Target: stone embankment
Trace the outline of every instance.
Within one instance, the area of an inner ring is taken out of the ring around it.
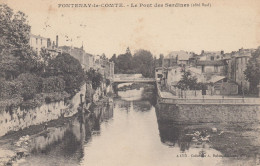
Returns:
[[[204,122],[206,123],[213,122],[211,123],[218,122],[255,122],[259,121],[260,117],[260,102],[259,98],[214,98],[206,99],[208,98],[196,99],[181,99],[174,96],[169,96],[171,95],[166,96],[160,90],[157,85],[158,105],[157,104],[158,117],[159,120],[169,121],[173,121],[183,123],[185,122],[190,123]]]

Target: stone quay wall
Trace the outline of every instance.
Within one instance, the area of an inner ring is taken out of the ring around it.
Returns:
[[[164,104],[160,103],[162,104],[157,104],[156,108],[157,116],[159,121],[169,121],[179,123],[217,123],[222,122],[226,123],[239,122],[245,122],[252,123],[260,121],[260,105],[252,105],[242,104],[238,105],[230,104],[206,104],[208,105],[202,104]]]

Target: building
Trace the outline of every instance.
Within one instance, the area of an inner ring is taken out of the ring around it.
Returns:
[[[197,82],[206,82],[206,80],[204,76],[201,72],[201,70],[194,67],[185,67],[175,66],[177,67],[173,67],[167,68],[167,76],[166,83],[169,88],[169,86],[173,86],[177,85],[178,82],[182,79],[183,73],[184,70],[188,71],[192,74],[191,75],[197,78]]]
[[[215,75],[224,76],[226,75],[227,66],[226,61],[221,60],[215,61],[201,61],[201,60],[196,63],[196,68],[201,70],[201,72],[206,78],[206,80],[208,80],[213,76]]]
[[[114,76],[114,62],[109,62],[109,60],[107,59],[103,59],[102,61],[103,65],[102,66],[104,69],[104,74],[105,78],[112,79]]]
[[[90,54],[85,52],[85,49],[84,51],[83,46],[79,48],[77,47],[62,46],[58,48],[64,53],[68,53],[69,54],[78,60],[82,66],[82,68],[86,71],[90,69],[92,67],[93,69],[94,64],[94,62],[93,64],[94,59],[92,60],[91,61],[89,57],[93,57],[94,56]]]
[[[30,34],[30,39],[29,43],[31,48],[35,51],[37,55],[40,55],[40,52],[42,48],[48,48],[50,46],[48,41],[50,41],[50,39],[43,37],[39,35],[38,36],[33,34]]]
[[[29,43],[31,48],[35,51],[37,55],[37,59],[40,61],[43,61],[43,57],[40,56],[40,53],[43,48],[50,56],[50,58],[53,58],[57,56],[57,55],[61,53],[61,51],[62,50],[58,49],[58,36],[56,36],[56,42],[55,44],[54,40],[52,44],[50,38],[46,38],[39,35],[38,36],[36,35],[30,34],[30,41]]]
[[[170,67],[177,66],[177,62],[178,56],[177,58],[174,52],[169,53],[166,57],[165,56],[162,60],[162,67]]]
[[[242,91],[248,91],[250,85],[248,81],[246,80],[244,72],[246,69],[247,64],[250,57],[251,57],[251,53],[255,50],[253,49],[240,49],[239,51],[234,53],[230,61],[231,62],[230,66],[231,64],[230,78],[236,82],[239,86],[239,92],[242,93]]]
[[[158,82],[162,77],[163,79],[163,67],[158,67],[156,68],[155,69],[155,78]]]
[[[224,53],[224,51],[206,51],[202,50],[202,52],[201,52],[199,60],[202,61],[218,61],[222,59],[223,59]]]
[[[87,66],[86,70],[89,70],[90,68],[94,68],[94,66],[95,60],[94,55],[87,53],[85,54],[85,58]]]
[[[211,94],[216,95],[237,95],[238,93],[238,84],[234,81],[223,76],[213,76],[208,82],[213,84],[211,88],[207,88],[212,90]]]

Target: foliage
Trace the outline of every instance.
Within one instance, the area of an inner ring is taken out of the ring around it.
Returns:
[[[21,83],[19,82],[14,81],[10,81],[0,80],[0,98],[3,99],[8,99],[15,98],[15,97],[20,95],[21,87]]]
[[[76,89],[79,89],[83,82],[85,78],[84,77],[84,72],[79,61],[70,55],[66,53],[65,53],[58,55],[56,58],[52,59],[49,61],[49,65],[46,67],[47,73],[46,71],[45,77],[52,76],[60,76],[64,79],[65,83],[65,91],[71,94],[74,94]]]
[[[133,73],[132,70],[133,69],[132,64],[132,55],[128,53],[124,54],[122,54],[117,57],[117,60],[115,64],[117,67],[118,69],[119,70],[114,72],[118,73],[124,73],[129,74]]]
[[[143,50],[139,50],[134,54],[133,59],[133,69],[137,70],[136,71],[135,73],[140,73],[145,77],[153,77],[154,75],[154,60],[152,55],[150,51]]]
[[[110,81],[109,79],[106,79],[106,86],[109,86],[111,82]]]
[[[41,79],[35,75],[33,74],[28,73],[24,73],[20,75],[19,75],[16,81],[21,83],[21,94],[24,100],[32,99],[37,92],[38,94],[41,90]]]
[[[5,4],[0,4],[0,30],[1,34],[0,43],[0,54],[2,55],[8,53],[10,53],[14,55],[19,57],[24,58],[28,55],[29,48],[30,30],[31,28],[29,24],[28,25],[27,17],[24,13],[19,11],[15,14],[12,9]]]
[[[120,54],[117,58],[115,54],[111,57],[110,61],[113,61],[115,65],[114,69],[115,73],[130,74],[135,74],[140,73],[145,77],[153,77],[154,75],[155,60],[152,55],[150,51],[144,50],[139,50],[132,56],[131,52],[129,48],[128,47],[125,54]]]
[[[182,71],[183,73],[181,80],[177,83],[176,87],[183,90],[187,90],[188,89],[192,90],[196,89],[197,81],[197,79],[194,75],[193,77],[190,71],[186,71],[184,70]]]
[[[15,13],[13,11],[11,8],[4,4],[0,4],[0,30],[1,34],[0,43],[0,66],[1,76],[7,80],[12,80],[16,78],[19,74],[27,72],[37,72],[38,70],[36,61],[34,59],[36,56],[35,52],[31,49],[29,45],[30,33],[30,25],[28,24],[27,17],[24,13],[19,11]]]
[[[252,57],[249,59],[246,70],[245,69],[244,73],[246,77],[246,81],[247,79],[250,83],[250,91],[253,92],[257,92],[257,85],[259,84],[260,78],[260,47],[258,47],[258,49],[254,52],[252,53]]]
[[[15,106],[13,107],[19,106],[19,104],[23,102],[23,98],[19,96],[15,97],[13,97],[8,99],[0,100],[0,106],[2,107],[6,107]]]
[[[60,77],[54,76],[53,76],[43,79],[42,86],[42,92],[46,93],[57,92],[62,92],[65,88],[65,81]]]
[[[199,82],[195,84],[195,90],[200,90],[207,89],[208,84],[209,85],[213,86],[213,83],[205,83]],[[193,90],[194,90],[194,89],[193,88]]]
[[[91,81],[92,83],[92,88],[95,90],[101,85],[102,81],[103,78],[101,74],[92,68],[90,70],[86,72],[87,80]]]
[[[22,61],[20,61],[18,57],[10,56],[3,56],[0,63],[0,71],[2,72],[1,77],[6,79],[7,80],[12,80],[18,76],[22,71],[21,72],[20,68],[22,65]]]

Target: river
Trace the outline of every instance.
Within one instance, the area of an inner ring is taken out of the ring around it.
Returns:
[[[35,165],[50,166],[76,165],[101,166],[157,166],[190,165],[194,166],[211,165],[238,165],[239,163],[243,165],[250,165],[256,163],[256,157],[249,156],[240,158],[232,156],[223,157],[224,152],[214,146],[214,138],[212,142],[207,139],[214,136],[213,132],[204,132],[204,136],[202,137],[204,129],[201,125],[182,125],[166,124],[157,120],[155,104],[141,97],[146,93],[142,87],[140,90],[130,90],[118,93],[119,97],[114,98],[113,104],[109,105],[98,106],[94,108],[92,113],[79,113],[68,120],[68,122],[61,125],[49,128],[47,133],[36,136],[30,143],[30,155],[20,160],[16,165],[37,166]],[[213,131],[216,135],[223,134],[218,131]],[[257,151],[254,155],[259,155]]]

